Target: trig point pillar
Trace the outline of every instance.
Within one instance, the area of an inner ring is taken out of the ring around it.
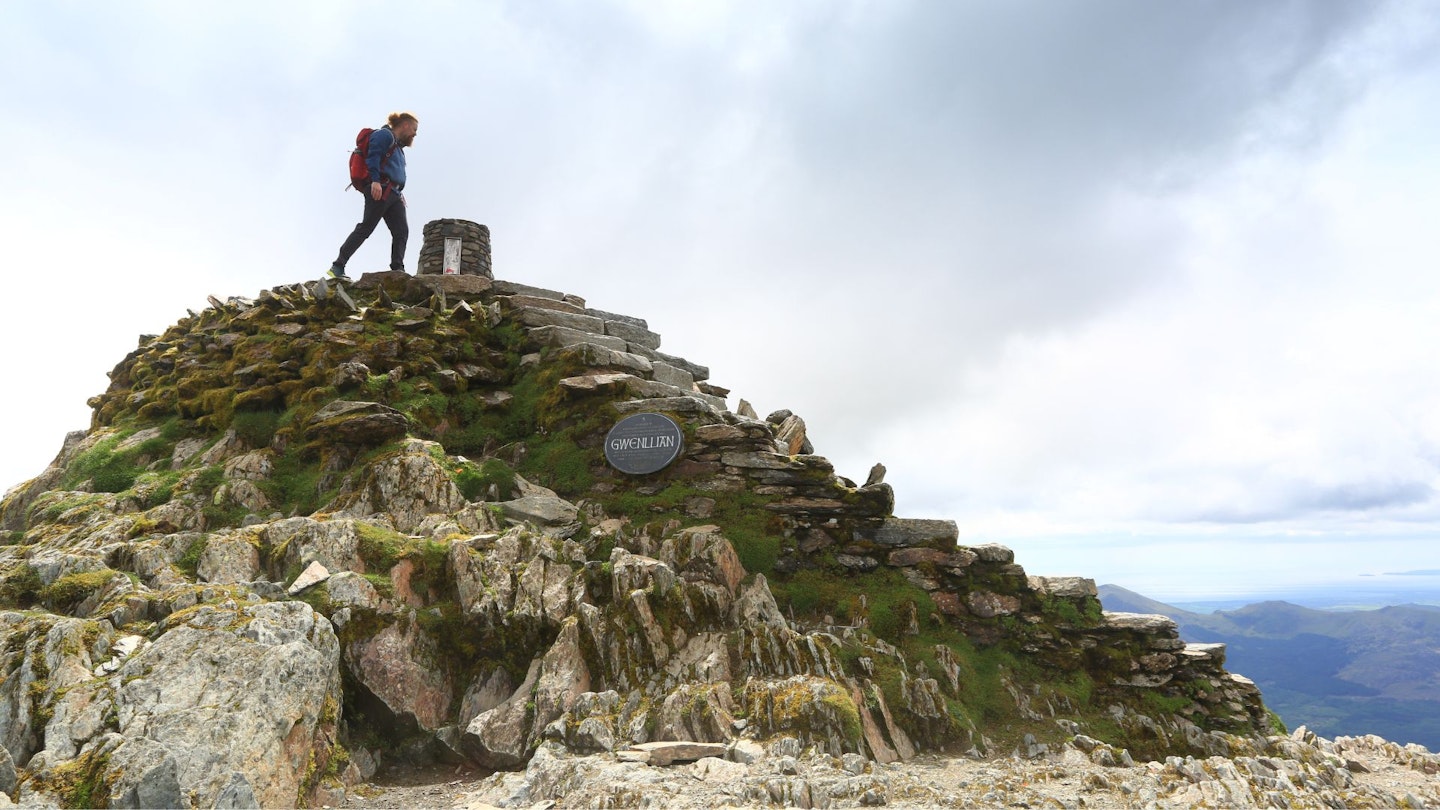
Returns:
[[[420,253],[418,275],[445,274],[479,275],[493,279],[489,229],[484,225],[460,219],[439,219],[427,223],[423,229],[423,244]]]

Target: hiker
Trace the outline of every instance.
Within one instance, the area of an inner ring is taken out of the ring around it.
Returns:
[[[405,201],[402,192],[406,182],[404,147],[411,145],[418,130],[418,120],[414,114],[407,112],[391,113],[387,125],[370,133],[364,161],[368,170],[368,185],[361,181],[355,185],[365,196],[362,219],[341,246],[328,274],[332,278],[349,281],[344,269],[348,261],[383,219],[392,235],[390,269],[403,271],[408,232]]]

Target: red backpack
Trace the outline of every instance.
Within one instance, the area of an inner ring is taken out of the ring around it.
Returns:
[[[368,191],[369,179],[369,171],[366,160],[370,138],[376,130],[368,127],[360,130],[356,138],[356,148],[351,154],[349,161],[350,185],[363,193]],[[395,141],[382,159],[381,163],[382,167],[388,161],[399,142]]]

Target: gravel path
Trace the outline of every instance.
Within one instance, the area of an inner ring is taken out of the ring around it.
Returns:
[[[542,748],[526,772],[494,774],[455,766],[390,771],[347,792],[346,808],[464,808],[673,807],[713,810],[725,807],[1021,807],[1025,808],[1354,807],[1440,807],[1440,757],[1418,746],[1400,746],[1375,737],[1320,739],[1302,733],[1290,738],[1276,738],[1266,752],[1244,757],[1180,758],[1128,765],[1101,765],[1118,753],[1102,745],[1087,752],[1068,743],[1057,753],[1031,760],[1004,758],[986,760],[923,756],[902,764],[880,765],[851,754],[839,759],[825,755],[769,756],[748,764],[717,759],[660,767],[623,761],[612,754],[575,757],[558,748]]]

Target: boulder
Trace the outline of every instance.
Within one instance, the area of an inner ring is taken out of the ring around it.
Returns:
[[[557,326],[602,337],[605,333],[604,322],[597,318],[576,312],[564,312],[553,309],[534,307],[521,307],[514,310],[512,314],[518,322],[527,327],[536,327]]]
[[[662,739],[671,739],[718,743],[727,743],[733,737],[734,709],[728,678],[714,682],[683,685],[666,696],[656,716],[656,736]]]
[[[732,544],[721,533],[719,527],[712,525],[684,528],[678,535],[665,541],[660,556],[685,579],[721,585],[730,596],[734,596],[746,572]]]
[[[409,429],[409,419],[399,411],[379,403],[336,400],[315,413],[306,424],[306,435],[315,440],[361,446],[378,446],[405,436]]]
[[[46,731],[47,751],[36,777],[42,782],[76,758],[62,755],[74,745],[80,757],[104,755],[107,765],[106,779],[119,806],[216,806],[237,773],[242,774],[255,805],[291,807],[308,799],[301,794],[305,769],[329,763],[340,703],[339,646],[329,622],[301,602],[237,605],[232,601],[200,607],[172,617],[161,636],[132,656],[109,678],[90,680],[67,691],[55,706],[55,715]],[[110,719],[94,726],[72,722],[95,711]]]
[[[336,515],[343,517],[365,517],[383,513],[399,532],[409,532],[431,514],[457,512],[468,503],[450,477],[444,463],[436,458],[436,451],[443,456],[443,451],[438,443],[410,438],[396,452],[388,454],[369,465],[354,488],[338,497],[331,505]]]
[[[776,431],[776,443],[785,447],[784,452],[790,455],[794,455],[809,452],[809,444],[806,433],[806,425],[802,418],[797,415],[791,414],[781,421]]]
[[[258,543],[251,531],[213,533],[206,543],[197,565],[198,576],[205,581],[217,584],[236,584],[250,582],[257,578],[260,568]]]
[[[529,715],[533,709],[532,696],[540,675],[542,660],[537,657],[531,664],[524,681],[504,703],[478,715],[467,726],[461,738],[461,746],[464,753],[479,765],[494,770],[513,769],[524,764],[534,749],[530,744],[531,719]]]
[[[838,757],[846,752],[856,752],[862,743],[863,729],[857,705],[849,692],[831,679],[798,675],[778,680],[749,679],[745,684],[742,697],[744,716],[762,737],[784,734],[800,735],[802,743],[814,745],[832,756]]]
[[[545,526],[567,525],[575,522],[578,517],[578,508],[571,503],[552,494],[527,496],[500,503],[500,507],[507,518],[521,522],[530,522]]]
[[[318,520],[308,517],[296,517],[275,521],[257,529],[264,547],[283,550],[283,568],[305,567],[317,561],[330,571],[366,571],[360,555],[360,537],[359,520]],[[278,570],[270,572],[277,581],[283,577],[283,571]]]
[[[662,361],[652,361],[652,373],[654,381],[688,391],[692,390],[695,382],[693,375],[683,369]]]
[[[747,585],[742,586],[731,608],[731,620],[740,626],[749,627],[763,625],[778,628],[786,627],[787,623],[773,595],[763,574],[756,574],[754,580]]]
[[[374,612],[378,612],[386,609],[386,602],[373,584],[362,575],[348,571],[343,571],[333,575],[326,581],[326,585],[329,602],[337,608],[347,607]]]
[[[661,344],[661,336],[651,331],[645,326],[623,321],[611,320],[604,320],[604,334],[625,340],[628,344],[652,350],[658,350]]]
[[[325,566],[317,561],[312,561],[297,577],[286,590],[291,597],[330,578],[330,573]]]
[[[1177,625],[1174,620],[1166,616],[1157,614],[1136,614],[1104,611],[1103,616],[1103,626],[1109,629],[1131,631],[1147,635],[1174,637],[1177,633]]]
[[[546,325],[528,329],[527,334],[532,341],[540,346],[560,348],[584,345],[595,345],[610,351],[625,352],[630,345],[622,338],[599,335],[562,325]]]
[[[534,721],[531,739],[538,740],[543,729],[573,709],[581,694],[590,692],[591,678],[581,647],[578,619],[572,617],[564,623],[554,643],[542,658],[539,675],[533,696]]]
[[[454,687],[449,677],[434,665],[437,655],[435,641],[407,614],[368,638],[351,641],[344,650],[344,658],[357,682],[377,698],[394,717],[402,722],[411,722],[428,731],[436,730],[450,723],[449,711],[454,695]]]
[[[18,774],[13,760],[8,750],[0,745],[0,793],[13,795],[18,784]]]
[[[721,743],[714,743],[679,741],[659,741],[636,744],[630,748],[648,755],[647,761],[651,766],[664,767],[676,762],[692,762],[709,757],[723,758],[728,750],[728,745]]]
[[[1064,577],[1030,576],[1028,580],[1030,587],[1037,592],[1056,597],[1072,599],[1081,599],[1098,597],[1098,590],[1093,579],[1072,576]]]

